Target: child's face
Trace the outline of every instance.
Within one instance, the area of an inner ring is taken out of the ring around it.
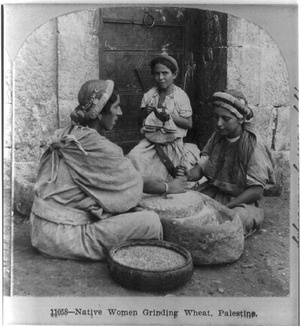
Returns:
[[[171,85],[173,84],[174,80],[177,76],[177,74],[172,72],[169,68],[162,64],[159,63],[155,65],[153,71],[153,75],[158,88],[161,89],[166,89]]]
[[[224,136],[228,138],[234,138],[240,135],[242,131],[242,124],[244,120],[238,118],[228,110],[224,108],[219,107],[215,107],[214,112],[214,119],[216,124],[217,132]]]

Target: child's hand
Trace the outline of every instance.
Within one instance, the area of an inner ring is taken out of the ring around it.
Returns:
[[[148,104],[145,108],[148,115],[156,108],[154,107],[149,105]]]
[[[154,108],[153,110],[155,115],[160,121],[165,122],[169,120],[170,119],[170,115],[168,113],[161,111],[163,112],[160,112],[156,109],[158,108]]]
[[[189,170],[184,166],[180,165],[176,167],[175,168],[175,173],[176,177],[186,177],[188,180],[189,176]]]

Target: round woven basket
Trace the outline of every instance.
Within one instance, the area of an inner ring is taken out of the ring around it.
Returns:
[[[164,236],[164,240],[177,244],[185,248],[191,253],[194,265],[201,265],[229,263],[237,260],[242,254],[244,247],[244,238],[242,222],[238,216],[231,210],[209,197],[193,190],[190,190],[185,193],[179,194],[168,195],[166,200],[164,197],[155,195],[146,195],[141,202],[141,206],[145,209],[155,211],[160,217],[163,226]]]
[[[193,264],[191,255],[184,247],[164,241],[154,240],[131,240],[114,246],[109,252],[107,263],[108,269],[112,278],[118,283],[125,287],[142,291],[155,292],[162,292],[174,289],[184,285],[191,277],[193,273]],[[178,258],[178,264],[174,262],[174,257]]]

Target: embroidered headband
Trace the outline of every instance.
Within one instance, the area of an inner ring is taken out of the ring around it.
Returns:
[[[83,84],[78,94],[78,100],[79,104],[76,108],[71,114],[71,119],[75,122],[86,120],[85,121],[96,119],[101,112],[107,102],[111,96],[114,88],[114,82],[111,80],[90,80]]]
[[[224,108],[228,110],[239,118],[245,118],[246,120],[250,120],[253,116],[253,112],[251,108],[247,106],[247,101],[243,94],[241,92],[233,90],[227,90],[229,91],[221,92],[217,92],[213,94],[212,98],[212,102],[214,106],[218,106]]]

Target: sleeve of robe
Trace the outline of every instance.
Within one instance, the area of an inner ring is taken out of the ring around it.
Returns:
[[[201,150],[200,158],[198,163],[202,169],[203,170],[208,160],[213,148],[216,141],[216,137],[218,137],[216,133],[217,132],[214,132],[207,142],[202,151]]]
[[[187,118],[191,116],[192,116],[193,113],[192,108],[190,102],[190,100],[188,96],[182,89],[177,86],[175,86],[174,89],[174,98],[175,106],[178,112],[178,114],[180,117]]]
[[[273,162],[270,151],[258,135],[255,148],[253,153],[250,159],[248,164],[246,180],[247,186],[259,185],[263,187],[268,183],[275,184],[274,167]]]

